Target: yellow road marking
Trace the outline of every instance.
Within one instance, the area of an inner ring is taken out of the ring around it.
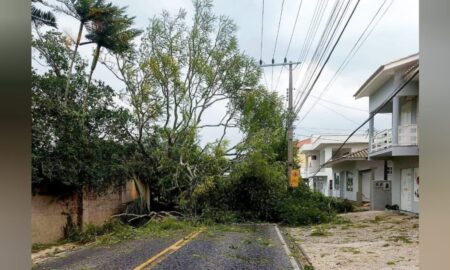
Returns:
[[[202,228],[197,231],[193,232],[162,251],[150,258],[146,261],[134,268],[134,270],[141,270],[145,268],[145,267],[149,267],[158,263],[166,256],[176,251],[192,240],[206,229],[207,228]]]

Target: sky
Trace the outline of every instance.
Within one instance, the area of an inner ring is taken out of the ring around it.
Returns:
[[[315,100],[312,96],[318,96],[335,73],[345,58],[349,51],[380,6],[386,0],[361,0],[340,41],[300,113],[299,118],[295,123],[295,138],[303,138],[312,134],[348,134],[368,117],[368,98],[355,100],[353,95],[369,76],[382,64],[419,52],[419,19],[418,0],[388,0],[386,6],[393,1],[385,15],[376,26],[371,34],[339,76],[323,95],[321,101],[311,108]],[[279,21],[280,27],[274,58],[275,62],[282,62],[286,54],[287,61],[299,61],[299,57],[317,0],[284,0],[283,14],[280,21],[280,13],[283,0],[264,0],[264,22],[262,61],[270,64],[274,52],[275,42]],[[259,62],[260,57],[262,0],[213,0],[215,14],[229,16],[239,28],[236,33],[241,50]],[[113,0],[112,2],[120,6],[127,5],[129,14],[136,17],[136,28],[146,29],[151,18],[160,15],[164,9],[173,15],[181,9],[186,9],[189,19],[193,12],[192,0],[137,0],[127,1]],[[272,81],[272,67],[264,70],[269,91],[276,91],[285,101],[288,84],[288,71],[283,68],[277,89],[275,87],[281,68],[274,68]],[[68,16],[57,14],[58,29],[73,37],[77,35],[78,22]],[[94,74],[94,79],[102,79],[115,89],[122,89],[123,85],[104,67],[100,63]],[[205,123],[217,123],[225,110],[225,102],[211,108],[215,113],[206,113]],[[221,136],[221,131],[213,128],[204,130],[200,133],[202,144],[210,142]],[[299,67],[293,70],[294,97],[297,95],[303,73]],[[389,116],[376,116],[375,121],[375,128],[379,130],[389,127],[390,121]],[[232,130],[226,133],[231,145],[241,139],[238,130]],[[289,52],[286,53],[300,1],[302,4]],[[79,52],[89,58],[92,54],[93,47],[85,46]],[[335,2],[330,0],[325,11],[325,17]],[[323,21],[315,40],[317,41],[323,25]],[[260,84],[267,85],[263,77]],[[314,41],[311,53],[316,46]],[[38,70],[42,68],[33,63]],[[357,2],[353,1],[352,6]]]

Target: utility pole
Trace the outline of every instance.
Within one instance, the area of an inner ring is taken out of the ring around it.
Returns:
[[[290,181],[292,171],[293,167],[293,113],[293,88],[292,67],[292,62],[290,62],[289,65],[289,79],[288,100],[288,129],[287,133],[288,141],[288,180]]]
[[[283,63],[275,63],[272,59],[272,64],[268,64],[262,65],[261,61],[259,66],[263,67],[284,66],[289,65],[289,77],[288,100],[288,115],[287,128],[288,126],[287,135],[288,149],[287,153],[288,157],[287,171],[288,175],[288,183],[290,182],[291,174],[293,167],[293,119],[294,121],[293,112],[293,76],[292,74],[293,64],[299,65],[302,62],[291,62],[287,63],[286,57]]]

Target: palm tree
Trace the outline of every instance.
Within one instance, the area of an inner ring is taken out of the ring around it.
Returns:
[[[90,42],[83,43],[81,44],[95,43],[96,47],[94,51],[87,87],[83,102],[83,110],[86,110],[88,95],[93,73],[96,67],[100,54],[101,48],[105,48],[113,53],[120,54],[132,49],[132,40],[143,31],[131,28],[133,24],[135,17],[129,17],[125,14],[125,8],[119,8],[115,6],[109,5],[108,10],[103,16],[100,16],[89,22],[86,26],[89,33],[85,36]]]
[[[56,0],[64,5],[64,7],[55,7],[55,10],[62,12],[76,19],[80,22],[77,39],[76,38],[75,48],[72,56],[71,63],[69,68],[67,80],[65,89],[63,105],[64,107],[67,105],[69,88],[72,75],[72,71],[76,56],[78,48],[80,44],[81,39],[84,26],[90,21],[96,18],[103,16],[107,8],[104,3],[104,0]]]
[[[33,22],[38,26],[43,24],[46,25],[57,28],[56,19],[53,13],[49,11],[43,11],[32,4],[35,3],[44,3],[43,0],[32,0],[31,12],[31,16],[32,22]]]

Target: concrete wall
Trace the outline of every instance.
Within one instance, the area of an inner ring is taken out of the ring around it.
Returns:
[[[392,182],[390,181],[386,181],[374,180],[376,181],[372,181],[371,189],[372,191],[371,196],[371,209],[374,210],[384,210],[386,205],[388,204],[392,204],[392,188],[387,188],[388,186],[392,187]]]
[[[75,195],[64,199],[57,199],[53,196],[41,195],[34,195],[32,198],[32,243],[54,243],[63,237],[63,229],[67,223],[67,214],[71,215],[74,223],[77,219],[77,199]],[[87,192],[83,196],[83,223],[89,223],[97,225],[101,225],[115,213],[122,204],[136,199],[139,196],[134,184],[131,180],[121,191],[113,192],[112,191],[100,196]]]
[[[63,237],[63,228],[67,222],[67,216],[62,213],[70,214],[75,220],[77,207],[77,201],[75,196],[62,200],[58,200],[50,196],[40,195],[36,195],[32,197],[32,243],[51,243],[56,241]]]

